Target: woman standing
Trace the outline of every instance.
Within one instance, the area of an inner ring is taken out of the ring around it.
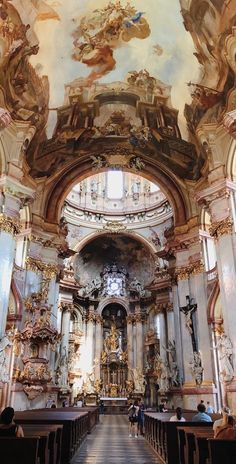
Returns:
[[[139,409],[138,402],[136,399],[135,402],[131,404],[131,405],[128,410],[129,418],[129,437],[133,437],[133,431],[134,433],[135,438],[138,438],[138,415]]]

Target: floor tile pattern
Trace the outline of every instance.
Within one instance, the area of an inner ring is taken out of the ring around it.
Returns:
[[[71,464],[159,464],[160,462],[155,454],[149,445],[143,437],[134,438],[134,437],[130,438],[128,434],[128,418],[123,415],[117,415],[113,416],[100,416],[100,422],[94,430],[92,434],[88,436],[79,451],[73,459]]]

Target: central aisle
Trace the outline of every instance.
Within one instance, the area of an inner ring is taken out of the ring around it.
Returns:
[[[116,415],[112,416],[100,416],[100,422],[94,430],[92,434],[87,437],[81,448],[73,460],[71,464],[158,464],[160,462],[146,441],[143,437],[133,438],[129,438],[128,433],[128,418],[123,415]]]

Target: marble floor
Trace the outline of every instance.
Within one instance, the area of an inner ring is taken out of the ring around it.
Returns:
[[[92,434],[88,436],[80,449],[73,459],[71,464],[159,464],[160,462],[151,448],[143,437],[134,438],[129,438],[128,433],[128,418],[123,415],[113,416],[100,416],[100,423],[94,430]]]

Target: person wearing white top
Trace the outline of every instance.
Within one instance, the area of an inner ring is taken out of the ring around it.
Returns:
[[[182,409],[179,407],[177,407],[176,410],[176,415],[172,416],[169,421],[174,422],[185,422],[186,420],[182,415]]]
[[[212,406],[211,407],[209,400],[207,403],[206,413],[211,414],[215,413],[214,412],[214,410]]]

